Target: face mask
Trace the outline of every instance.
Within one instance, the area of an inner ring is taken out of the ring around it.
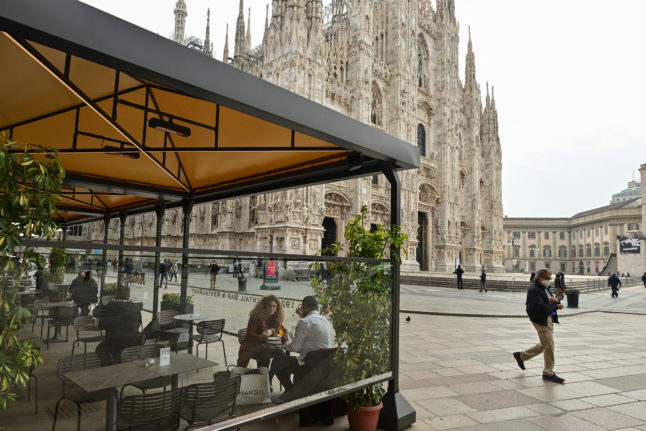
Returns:
[[[542,280],[541,279],[541,283],[545,288],[549,287],[550,283],[550,280],[544,280],[546,279]]]

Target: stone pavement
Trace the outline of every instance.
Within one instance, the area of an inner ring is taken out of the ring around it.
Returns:
[[[541,380],[542,360],[540,356],[527,362],[527,371],[519,370],[510,353],[529,347],[537,342],[536,332],[524,313],[524,295],[519,293],[445,290],[415,286],[402,286],[402,303],[400,351],[400,390],[417,411],[417,422],[410,430],[464,429],[470,430],[646,430],[646,317],[642,314],[646,309],[646,289],[635,287],[621,289],[619,299],[611,299],[608,292],[580,294],[580,307],[577,311],[564,309],[560,325],[555,325],[556,355],[556,372],[567,380],[563,386]],[[41,410],[38,416],[33,416],[33,403],[22,398],[7,412],[0,413],[0,426],[16,431],[50,429],[53,405],[60,393],[60,384],[53,373],[56,360],[49,360],[38,372]],[[229,311],[250,310],[249,303],[209,296],[199,296],[198,303],[202,310]],[[290,414],[242,429],[250,431],[261,430],[292,430],[297,428],[297,415]],[[104,415],[103,404],[83,406],[83,429],[101,430]],[[59,430],[73,429],[75,425],[75,409],[71,404],[65,411]],[[310,427],[314,430],[348,430],[347,418],[338,418],[333,426]],[[225,337],[228,360],[234,360],[238,342],[232,337]],[[189,373],[182,377],[182,385],[208,378],[209,373]],[[224,367],[221,346],[209,347],[209,356]],[[69,345],[54,344],[47,355],[69,354]],[[289,290],[275,292],[281,296],[305,287],[292,286]],[[170,284],[168,291],[179,292],[177,284]],[[461,315],[440,315],[449,312]]]

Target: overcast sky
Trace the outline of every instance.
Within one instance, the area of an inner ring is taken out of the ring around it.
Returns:
[[[461,40],[460,69],[463,77],[468,25],[471,29],[476,62],[476,76],[484,93],[487,80],[495,89],[503,157],[502,187],[504,214],[513,217],[569,217],[578,212],[607,205],[612,195],[624,189],[633,176],[639,181],[639,165],[646,162],[646,57],[644,53],[646,0],[556,0],[539,2],[528,0],[455,0]],[[211,33],[216,58],[221,60],[226,24],[229,24],[229,47],[232,52],[239,0],[186,0],[188,12],[186,34],[204,38],[207,8],[211,8]],[[85,2],[169,38],[173,29],[175,0],[85,0]],[[261,44],[267,0],[244,0],[245,18],[251,6],[252,46]]]

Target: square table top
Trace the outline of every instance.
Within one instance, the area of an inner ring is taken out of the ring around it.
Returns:
[[[206,368],[217,365],[216,363],[193,355],[185,354],[171,355],[170,365],[165,366],[160,366],[158,357],[155,364],[147,367],[145,359],[128,362],[97,368],[68,372],[63,375],[86,391],[91,392],[138,382],[165,376],[170,376],[184,372]]]
[[[174,319],[179,320],[187,321],[204,320],[208,319],[209,317],[203,314],[198,314],[190,313],[188,314],[181,314],[174,316]]]

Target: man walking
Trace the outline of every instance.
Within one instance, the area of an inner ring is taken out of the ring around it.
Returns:
[[[608,286],[610,286],[612,290],[611,298],[612,297],[618,297],[618,292],[620,285],[621,287],[621,282],[619,278],[616,274],[617,273],[614,273],[609,277],[608,282]]]
[[[645,288],[646,288],[646,273],[645,271],[641,278],[641,280]]]
[[[540,269],[536,274],[536,278],[533,284],[529,288],[527,292],[526,307],[526,311],[537,332],[539,339],[539,343],[529,349],[519,352],[514,352],[513,355],[519,367],[523,370],[525,370],[524,362],[543,352],[544,359],[544,368],[542,376],[543,380],[558,383],[564,383],[566,380],[558,376],[554,372],[554,354],[555,346],[553,336],[553,323],[558,323],[558,317],[556,312],[564,307],[562,304],[558,303],[556,298],[552,296],[548,296],[548,288],[550,284],[551,273],[546,269]]]
[[[160,282],[159,286],[161,289],[162,283],[163,285],[165,281],[165,287],[163,288],[167,289],[168,283],[168,273],[169,269],[168,262],[166,259],[165,261],[161,262],[159,268],[160,278]]]
[[[487,292],[486,281],[486,276],[487,278],[486,272],[484,267],[483,267],[481,272],[480,279],[480,292],[482,292],[484,288],[484,292]]]
[[[464,270],[462,269],[460,264],[459,263],[456,269],[453,274],[456,274],[457,278],[457,289],[459,290],[463,290],[463,284],[462,275],[464,272]]]

